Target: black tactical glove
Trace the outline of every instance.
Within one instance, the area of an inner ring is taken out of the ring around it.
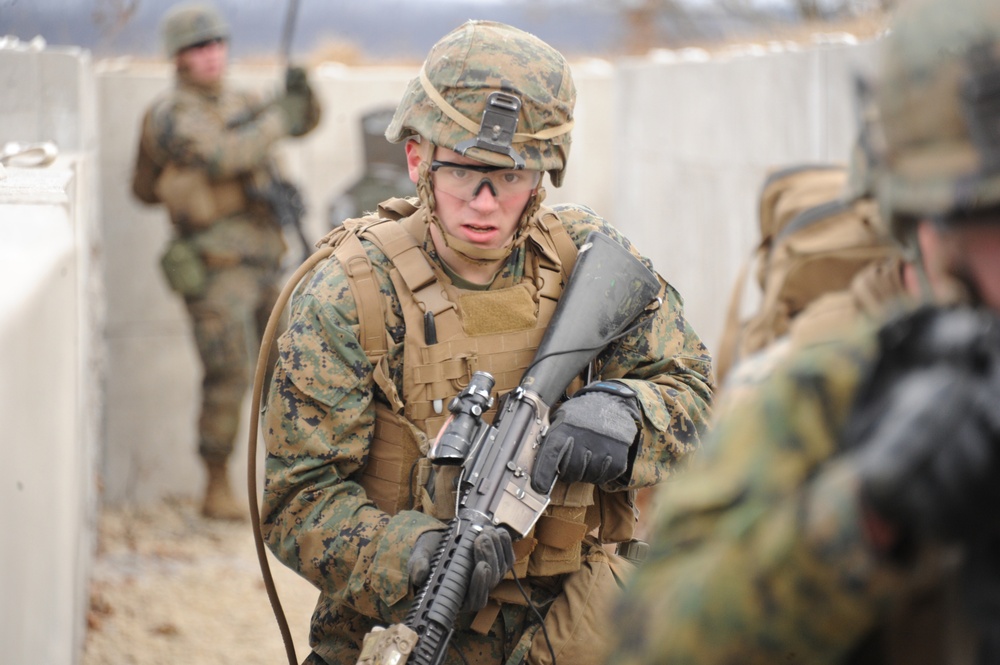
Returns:
[[[486,526],[473,542],[473,557],[475,561],[464,602],[463,608],[471,612],[478,611],[486,605],[489,594],[513,566],[514,560],[511,537],[505,529]],[[408,569],[411,591],[416,591],[426,582],[430,573],[431,562],[440,545],[446,531],[426,531],[418,537],[408,563]]]
[[[289,66],[286,71],[285,84],[285,92],[293,94],[301,94],[311,98],[313,92],[308,80],[305,68],[297,66]]]
[[[310,100],[305,96],[299,93],[286,93],[275,101],[276,106],[280,109],[284,117],[286,130],[290,136],[301,136],[306,133],[310,114]]]
[[[631,447],[636,438],[640,413],[635,392],[625,384],[613,381],[597,381],[583,388],[558,408],[538,451],[532,473],[532,487],[539,492],[548,492],[557,476],[565,482],[586,482],[600,485],[621,477],[628,468]]]
[[[947,541],[963,540],[978,532],[1000,526],[994,507],[1000,502],[1000,323],[992,314],[976,310],[925,308],[886,325],[880,333],[881,356],[857,396],[855,406],[844,433],[843,446],[857,449],[857,463],[861,480],[861,500],[866,509],[892,526],[898,535],[887,545],[888,555],[907,559],[912,539],[924,537]]]
[[[313,112],[313,93],[304,69],[300,67],[289,67],[286,72],[285,93],[275,101],[284,115],[288,132],[292,136],[301,136],[308,131]]]

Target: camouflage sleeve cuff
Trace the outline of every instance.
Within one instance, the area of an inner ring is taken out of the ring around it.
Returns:
[[[658,432],[665,432],[668,427],[669,419],[664,407],[661,394],[646,381],[634,379],[616,378],[615,380],[626,385],[635,391],[643,416],[643,421],[650,423]]]
[[[651,427],[661,434],[666,430],[662,401],[659,393],[646,382],[641,380],[618,378],[614,380],[625,384],[635,391],[640,408],[639,432],[636,441],[631,448],[627,471],[624,475],[601,487],[605,491],[614,492],[637,488],[651,483],[644,480],[650,474],[642,470],[657,460],[650,461],[650,443],[660,438],[646,430]],[[638,465],[639,473],[635,472]]]
[[[366,582],[381,601],[380,606],[382,620],[393,622],[403,621],[410,604],[399,602],[408,596],[409,580],[407,565],[417,538],[424,532],[444,529],[445,525],[439,520],[417,511],[402,511],[391,518],[385,528],[370,566],[366,574]]]

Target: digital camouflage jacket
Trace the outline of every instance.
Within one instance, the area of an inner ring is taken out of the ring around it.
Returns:
[[[852,458],[840,440],[860,381],[875,360],[877,319],[866,318],[860,308],[853,313],[855,328],[838,339],[818,339],[793,353],[785,353],[760,376],[738,367],[716,409],[719,417],[695,459],[663,493],[649,557],[631,579],[618,608],[613,665],[668,663],[673,665],[792,664],[911,665],[970,662],[959,656],[972,642],[948,595],[954,572],[948,559],[928,549],[912,567],[896,567],[877,555],[866,539],[857,498],[858,482]]]
[[[365,464],[374,422],[374,400],[385,400],[373,382],[372,367],[357,338],[358,315],[347,277],[338,261],[328,259],[306,278],[293,302],[289,326],[279,345],[281,351],[268,401],[264,432],[268,450],[262,522],[265,539],[278,558],[311,582],[322,592],[312,621],[311,646],[329,662],[355,663],[361,638],[372,625],[402,621],[410,603],[406,564],[418,534],[444,526],[437,520],[420,512],[404,510],[393,517],[375,508],[357,481]],[[619,490],[648,486],[666,480],[679,460],[697,447],[709,414],[712,386],[711,356],[683,316],[681,297],[669,286],[666,301],[649,316],[649,322],[611,348],[600,361],[614,367],[638,393],[643,411],[643,437],[630,477],[622,480]],[[363,241],[381,290],[387,300],[386,325],[392,339],[388,352],[389,374],[402,395],[402,351],[406,338],[399,300],[391,281],[386,257],[370,243]],[[605,221],[584,207],[566,206],[554,208],[577,248],[592,230],[607,234],[635,253],[627,239]],[[472,662],[501,661],[511,644],[485,645],[472,631],[460,630],[452,640]],[[523,244],[511,254],[490,288],[506,288],[523,280],[528,251]],[[428,234],[422,247],[432,261],[438,261]],[[515,640],[523,626],[507,626],[506,633]]]

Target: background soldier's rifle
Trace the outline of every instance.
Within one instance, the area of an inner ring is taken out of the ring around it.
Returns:
[[[304,262],[312,252],[312,245],[305,237],[302,222],[307,210],[304,199],[296,186],[279,175],[276,169],[270,168],[269,181],[265,184],[253,183],[248,193],[250,197],[267,205],[282,227],[293,233],[300,244],[302,252],[299,263]],[[279,53],[283,71],[287,71],[290,65],[292,41],[298,13],[299,0],[289,0],[284,22]],[[234,129],[250,122],[271,105],[270,101],[264,105],[250,109],[231,118],[227,123],[227,128]]]
[[[568,386],[611,341],[618,338],[641,312],[656,301],[660,286],[656,276],[622,246],[596,231],[589,236],[531,365],[526,370],[518,387],[504,398],[491,425],[481,418],[492,403],[493,376],[477,371],[468,385],[448,406],[453,415],[442,429],[429,454],[434,464],[462,466],[458,508],[432,561],[430,574],[403,623],[367,634],[359,663],[401,665],[406,661],[420,665],[439,665],[443,660],[465,597],[473,562],[473,540],[487,526],[506,527],[514,540],[526,536],[549,503],[551,488],[539,493],[531,487],[531,473],[537,448],[548,426],[548,412]]]

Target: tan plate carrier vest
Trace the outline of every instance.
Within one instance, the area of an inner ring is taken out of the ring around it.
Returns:
[[[447,405],[477,370],[489,372],[496,379],[495,390],[499,396],[516,387],[533,358],[577,257],[577,249],[554,210],[542,207],[526,239],[525,279],[519,284],[502,290],[476,291],[457,289],[423,250],[418,240],[426,231],[426,219],[409,199],[392,199],[379,205],[378,214],[345,222],[321,242],[336,248],[334,254],[347,274],[359,317],[358,337],[374,370],[374,379],[388,404],[376,399],[376,423],[366,465],[355,479],[379,508],[390,514],[409,509],[420,510],[447,522],[455,515],[458,467],[433,468],[426,456],[429,444],[449,415]],[[515,543],[516,575],[547,576],[576,571],[580,567],[581,543],[588,532],[598,528],[601,541],[619,542],[631,539],[635,522],[631,492],[605,493],[588,483],[556,483],[550,506],[529,535]],[[392,263],[390,274],[405,321],[403,396],[399,396],[388,370],[385,313],[389,301],[380,291],[361,238],[376,245]],[[438,342],[429,346],[424,338],[424,312],[433,312]],[[441,400],[443,414],[434,411],[435,400]],[[485,416],[492,421],[494,408]]]

